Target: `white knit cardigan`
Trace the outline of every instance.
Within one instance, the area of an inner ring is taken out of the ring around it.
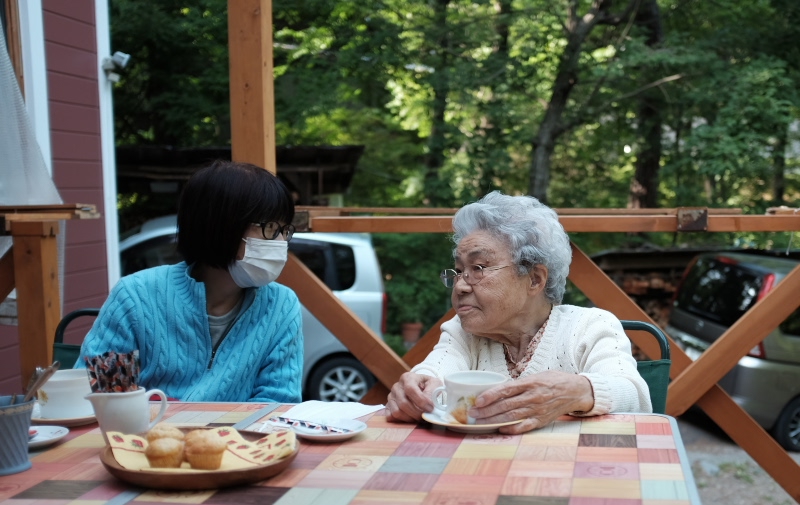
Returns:
[[[612,412],[653,412],[647,384],[637,371],[636,362],[632,356],[630,342],[617,318],[609,312],[596,308],[585,308],[569,305],[553,306],[544,334],[529,363],[519,379],[536,373],[551,370],[583,375],[591,381],[594,397],[594,408],[580,415],[600,415]],[[503,343],[466,333],[461,327],[460,318],[457,316],[441,325],[441,339],[423,362],[412,368],[413,372],[442,378],[449,373],[465,370],[488,370],[508,375]]]

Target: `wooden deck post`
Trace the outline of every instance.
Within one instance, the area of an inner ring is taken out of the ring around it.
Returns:
[[[52,362],[52,347],[55,329],[60,319],[61,308],[57,254],[57,237],[59,226],[57,221],[11,221],[11,233],[13,237],[13,257],[17,294],[19,345],[20,361],[23,387],[37,366],[46,366]]]
[[[272,0],[228,0],[228,15],[230,74],[230,100],[232,160],[251,163],[276,174],[276,154],[274,100],[272,36]]]

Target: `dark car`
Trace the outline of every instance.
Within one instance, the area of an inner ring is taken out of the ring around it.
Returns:
[[[711,253],[700,255],[688,266],[677,292],[666,331],[693,360],[697,358],[749,309],[800,263],[795,259],[744,253]],[[787,450],[800,451],[800,309],[797,309],[720,380],[720,386],[752,417],[763,427],[771,432],[777,441]]]

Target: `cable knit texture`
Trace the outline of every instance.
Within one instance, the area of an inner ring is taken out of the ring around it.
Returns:
[[[303,360],[303,338],[301,328],[301,306],[295,293],[290,289],[274,282],[249,293],[252,300],[219,345],[212,363],[212,345],[207,315],[205,286],[189,276],[190,268],[183,262],[176,265],[155,267],[122,278],[112,291],[93,326],[84,341],[76,368],[85,366],[84,357],[98,355],[110,350],[128,352],[138,349],[141,369],[139,384],[148,389],[159,388],[170,397],[185,401],[247,401],[293,403],[301,401],[301,383]]]
[[[568,305],[560,305],[553,308],[543,336],[531,360],[519,378],[549,370],[553,370],[582,375],[588,378],[592,385],[595,403],[593,409],[579,415],[598,415],[614,412],[652,412],[648,386],[637,370],[636,362],[632,356],[630,342],[623,330],[620,322],[612,313],[596,308],[585,308]],[[411,371],[441,378],[448,373],[465,370],[489,370],[509,376],[502,343],[467,333],[461,327],[460,320],[457,316],[441,325],[441,339],[423,362],[415,366]]]

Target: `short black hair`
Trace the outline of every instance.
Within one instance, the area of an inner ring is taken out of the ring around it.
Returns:
[[[279,178],[263,168],[246,163],[218,160],[194,173],[184,187],[179,201],[177,222],[178,226],[177,249],[188,264],[203,264],[216,268],[227,268],[235,259],[245,232],[252,223],[275,221],[284,224],[292,223],[295,212],[293,198]]]

